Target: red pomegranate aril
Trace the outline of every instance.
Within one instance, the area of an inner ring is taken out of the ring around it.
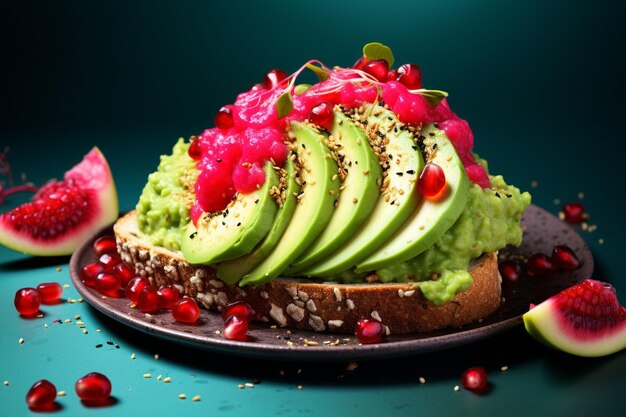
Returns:
[[[75,384],[75,390],[78,397],[84,401],[93,401],[97,402],[109,399],[111,393],[112,387],[110,380],[104,375],[96,372],[92,372],[77,380]]]
[[[280,84],[282,82],[287,78],[287,74],[283,70],[277,69],[273,69],[267,73],[264,77],[263,84],[264,88],[269,90]]]
[[[551,258],[541,253],[537,253],[530,256],[527,261],[526,266],[527,271],[529,275],[534,276],[538,276],[546,274],[554,270],[554,265]]]
[[[397,69],[390,69],[388,72],[387,76],[387,80],[396,80],[398,75],[398,73]]]
[[[42,283],[37,286],[37,290],[41,303],[46,304],[52,304],[58,302],[63,292],[62,286],[58,283],[54,282],[48,283]]]
[[[201,158],[201,151],[199,141],[196,139],[191,142],[188,149],[187,153],[190,158],[197,161]],[[216,125],[217,125],[217,120],[215,121]],[[215,118],[217,119],[217,114]]]
[[[413,64],[404,64],[398,68],[396,80],[400,82],[410,90],[420,89],[422,85],[422,76],[421,69],[417,65]]]
[[[309,116],[309,120],[313,123],[326,129],[330,130],[332,126],[334,118],[334,113],[333,108],[330,104],[326,102],[322,102],[311,109]]]
[[[579,224],[586,220],[587,220],[588,216],[585,212],[583,204],[578,203],[574,202],[572,203],[568,203],[563,206],[562,211],[565,219],[568,223]]]
[[[224,329],[223,333],[225,338],[229,340],[236,340],[243,341],[247,340],[247,334],[249,327],[249,321],[244,317],[234,315],[227,318],[224,324]]]
[[[363,70],[365,65],[366,64],[370,61],[367,57],[363,56],[357,60],[353,66],[354,69]]]
[[[251,320],[254,316],[255,312],[249,304],[243,301],[237,301],[229,304],[223,309],[222,314],[223,319],[225,320],[234,315],[238,316],[247,320]]]
[[[116,241],[114,236],[107,235],[99,238],[94,241],[93,246],[94,251],[98,255],[102,255],[106,253],[116,253]]]
[[[17,291],[14,298],[14,304],[16,309],[21,315],[26,316],[32,316],[36,315],[39,311],[40,305],[40,297],[36,289],[28,287],[30,288],[23,288]]]
[[[123,262],[121,262],[113,268],[112,273],[120,278],[122,288],[125,288],[130,280],[135,277],[135,272],[134,268],[130,265]]]
[[[171,309],[176,302],[180,299],[180,294],[178,290],[172,285],[166,285],[161,287],[158,291],[160,308]]]
[[[127,285],[125,289],[125,294],[128,299],[132,302],[136,304],[138,300],[139,295],[144,287],[151,284],[146,278],[142,277],[137,277],[130,280]]]
[[[27,393],[26,397],[26,401],[29,407],[30,408],[36,410],[47,409],[52,407],[55,401],[57,394],[56,388],[50,381],[43,379],[34,383]]]
[[[355,334],[360,343],[364,344],[368,344],[379,343],[382,339],[383,333],[383,329],[382,324],[378,321],[374,319],[366,317],[362,317],[362,318],[358,320],[356,325]]]
[[[80,273],[81,278],[84,284],[88,286],[93,287],[93,286],[98,275],[104,271],[104,266],[98,262],[92,262],[82,267]]]
[[[563,245],[558,245],[553,248],[552,261],[554,265],[557,269],[564,270],[574,270],[578,268],[580,264],[580,262],[578,258],[572,249],[567,246]]]
[[[116,298],[120,297],[121,283],[121,279],[117,276],[109,272],[103,272],[97,276],[94,283],[94,287],[101,293],[107,296]]]
[[[461,379],[461,383],[464,388],[470,390],[476,390],[480,391],[486,388],[488,383],[488,377],[487,373],[485,369],[481,367],[472,367],[463,372]]]
[[[234,126],[233,114],[231,109],[225,106],[219,109],[214,118],[214,122],[217,128],[225,130],[231,128]],[[193,141],[196,142],[198,141]]]
[[[418,179],[417,187],[420,194],[428,198],[436,197],[446,186],[446,177],[442,168],[438,165],[434,163],[427,163]]]
[[[507,281],[512,283],[518,281],[522,273],[521,265],[517,262],[512,260],[505,260],[499,263],[499,268],[501,276]]]
[[[379,81],[384,82],[386,81],[389,70],[388,64],[386,60],[382,59],[370,61],[363,66],[363,71],[371,75]]]
[[[99,258],[99,262],[103,265],[104,269],[104,272],[108,272],[112,270],[115,266],[121,262],[121,260],[119,256],[115,253],[116,254],[110,253],[103,253]]]
[[[153,286],[149,284],[149,285],[144,286],[139,294],[137,301],[137,306],[141,312],[148,313],[152,313],[158,311],[160,306],[160,300],[157,289]]]
[[[171,311],[173,318],[177,321],[183,323],[191,324],[195,323],[198,319],[200,315],[200,309],[197,304],[193,299],[185,297],[185,298],[180,299],[172,306]]]

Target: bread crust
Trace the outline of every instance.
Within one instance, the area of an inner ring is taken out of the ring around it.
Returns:
[[[206,265],[192,265],[185,261],[181,253],[154,246],[139,232],[134,211],[120,218],[114,225],[118,251],[124,261],[134,266],[138,275],[147,277],[155,285],[173,284],[184,294],[195,299],[207,309],[218,311],[230,303],[241,300],[250,304],[257,313],[257,321],[275,322],[278,326],[329,332],[352,333],[358,319],[364,316],[373,317],[381,322],[387,334],[399,334],[430,331],[448,327],[457,327],[480,320],[497,310],[501,303],[501,280],[498,270],[496,253],[485,254],[473,262],[470,270],[473,280],[471,287],[443,305],[435,305],[423,297],[418,283],[384,283],[342,284],[301,279],[279,278],[259,286],[246,286],[228,285],[216,278],[214,269]]]

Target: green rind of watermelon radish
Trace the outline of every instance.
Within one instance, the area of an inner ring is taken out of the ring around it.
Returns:
[[[568,330],[569,323],[553,299],[549,299],[536,306],[522,316],[526,330],[535,339],[546,346],[578,356],[587,357],[598,357],[612,354],[626,348],[626,320],[622,321],[619,325],[602,335],[593,335],[590,331],[586,340],[575,338],[572,333],[576,331],[583,333],[584,329]]]
[[[64,175],[64,181],[72,180],[91,196],[92,206],[92,212],[88,222],[75,229],[59,235],[53,239],[46,239],[36,238],[26,233],[16,231],[12,228],[10,219],[6,213],[0,216],[0,244],[15,251],[37,256],[62,256],[72,254],[75,249],[99,230],[116,220],[119,215],[118,195],[110,168],[104,156],[98,148],[94,147],[81,161]]]

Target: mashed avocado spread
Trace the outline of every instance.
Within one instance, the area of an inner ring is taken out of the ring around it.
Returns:
[[[400,282],[419,281],[420,288],[425,297],[435,304],[445,303],[470,286],[472,282],[471,275],[467,271],[471,260],[485,253],[494,252],[508,245],[520,245],[522,240],[521,217],[531,200],[530,194],[506,183],[502,176],[490,176],[491,188],[483,189],[474,183],[470,187],[468,201],[461,215],[453,226],[430,248],[414,258],[394,266],[375,271],[382,282]],[[198,172],[193,161],[187,154],[188,145],[180,138],[170,156],[162,156],[158,170],[150,175],[136,207],[139,230],[147,235],[152,244],[175,250],[180,250],[180,236],[182,227],[190,221],[189,210],[193,202],[193,188]],[[362,282],[369,274],[357,274],[352,271],[347,271],[331,279],[342,282]],[[437,280],[430,280],[434,273],[440,276]]]

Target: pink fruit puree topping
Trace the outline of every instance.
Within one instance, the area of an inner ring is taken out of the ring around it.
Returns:
[[[191,213],[194,222],[203,212],[215,212],[224,209],[236,192],[247,193],[254,191],[265,181],[263,166],[272,159],[275,164],[282,166],[289,152],[284,143],[289,122],[310,119],[311,110],[320,104],[341,105],[349,110],[369,102],[383,101],[404,123],[416,126],[427,123],[438,123],[438,127],[444,130],[454,145],[464,164],[469,178],[484,188],[489,186],[489,180],[485,171],[475,160],[471,152],[473,145],[473,135],[468,123],[453,113],[445,99],[432,106],[423,95],[411,91],[400,82],[393,80],[382,82],[364,78],[362,72],[352,69],[337,68],[329,72],[329,78],[314,85],[305,92],[299,95],[292,92],[293,110],[285,117],[279,119],[276,102],[288,89],[292,90],[292,77],[274,84],[270,90],[259,84],[238,96],[234,104],[225,106],[232,113],[232,121],[204,131],[198,138],[200,151],[198,166],[200,173],[195,186],[197,202]]]

